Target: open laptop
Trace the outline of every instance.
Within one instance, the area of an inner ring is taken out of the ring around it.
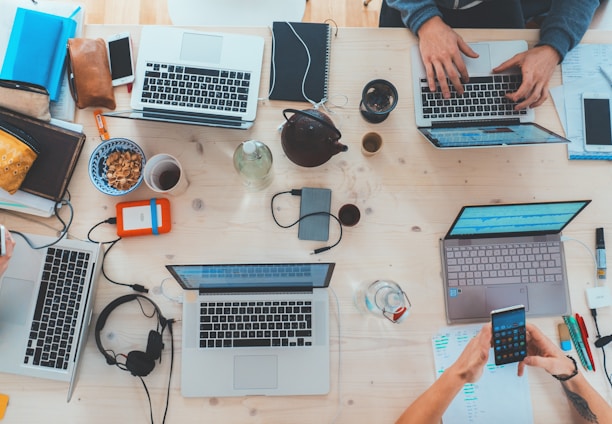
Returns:
[[[139,44],[135,77],[131,99],[131,111],[108,112],[104,115],[189,124],[215,126],[240,129],[246,129],[252,126],[256,116],[263,55],[264,41],[262,37],[239,34],[204,32],[175,27],[145,26],[142,30]]]
[[[475,59],[463,56],[470,78],[469,83],[463,84],[465,91],[462,96],[458,94],[450,82],[451,99],[444,99],[439,89],[435,92],[431,92],[428,87],[425,68],[423,64],[418,46],[413,46],[411,53],[413,87],[416,122],[419,132],[437,148],[459,148],[558,143],[568,143],[568,140],[534,123],[535,114],[533,109],[514,110],[515,104],[505,98],[505,92],[515,92],[521,82],[520,69],[511,70],[502,74],[493,74],[492,69],[518,53],[525,51],[528,47],[525,40],[473,43],[469,44],[480,56]]]
[[[249,395],[311,395],[328,393],[330,388],[329,309],[328,287],[335,263],[278,263],[274,264],[172,265],[165,266],[184,290],[181,390],[184,397],[242,396]]]
[[[92,311],[93,299],[102,261],[102,249],[99,244],[82,241],[63,239],[52,246],[38,249],[31,248],[22,236],[13,234],[16,245],[8,268],[0,278],[0,372],[4,372],[70,382],[68,393],[69,402],[73,391],[79,358],[85,346]],[[40,235],[24,234],[36,248],[52,243],[57,239]]]
[[[564,250],[560,239],[562,230],[589,204],[590,200],[516,204],[495,204],[463,207],[445,237],[441,241],[441,256],[447,318],[448,323],[467,321],[484,321],[489,319],[492,310],[519,304],[525,305],[527,316],[548,316],[569,314],[570,307]]]

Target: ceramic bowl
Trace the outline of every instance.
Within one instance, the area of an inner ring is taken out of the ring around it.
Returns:
[[[113,196],[119,196],[127,194],[134,190],[142,183],[144,166],[146,161],[144,153],[138,144],[128,139],[122,138],[114,138],[104,141],[95,148],[90,157],[88,170],[90,179],[94,186],[100,191],[105,194]],[[105,160],[115,151],[124,152],[132,152],[140,154],[141,158],[140,171],[140,175],[135,183],[128,188],[123,190],[110,185],[107,177],[108,167]]]

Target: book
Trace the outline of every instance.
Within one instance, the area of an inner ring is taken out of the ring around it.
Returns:
[[[21,185],[20,190],[57,202],[63,198],[73,173],[84,144],[86,137],[82,131],[75,131],[56,124],[57,121],[46,122],[34,119],[0,107],[0,119],[9,123],[27,132],[39,142],[40,148],[40,154]]]
[[[67,39],[75,37],[77,23],[74,19],[23,8],[17,8],[2,67],[0,78],[9,79],[33,83],[44,86],[49,92],[51,101],[58,101],[65,67]]]
[[[310,100],[317,103],[327,99],[328,89],[329,64],[332,28],[329,24],[300,22],[273,22],[272,30],[273,40],[273,47],[271,63],[269,100],[306,101]]]

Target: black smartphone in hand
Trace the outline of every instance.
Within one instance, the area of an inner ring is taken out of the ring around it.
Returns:
[[[523,304],[491,311],[493,345],[496,366],[520,361],[524,359],[527,353],[527,348],[525,320],[525,308]]]

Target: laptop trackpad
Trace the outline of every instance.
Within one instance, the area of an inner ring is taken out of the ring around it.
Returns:
[[[31,314],[29,306],[33,295],[34,283],[30,281],[6,277],[3,281],[0,291],[0,322],[21,325],[25,324],[26,320]]]
[[[276,389],[278,382],[278,358],[274,355],[258,356],[251,355],[247,356],[236,356],[234,359],[234,385],[235,389]]]
[[[475,52],[479,54],[478,58],[472,58],[462,55],[465,64],[470,75],[486,75],[490,74],[492,69],[490,53],[489,47],[488,43],[475,43],[470,45]]]
[[[509,285],[494,287],[487,287],[486,294],[486,304],[489,311],[516,305],[524,305],[528,310],[528,298],[527,294],[528,290],[525,285],[518,284],[516,285]]]

